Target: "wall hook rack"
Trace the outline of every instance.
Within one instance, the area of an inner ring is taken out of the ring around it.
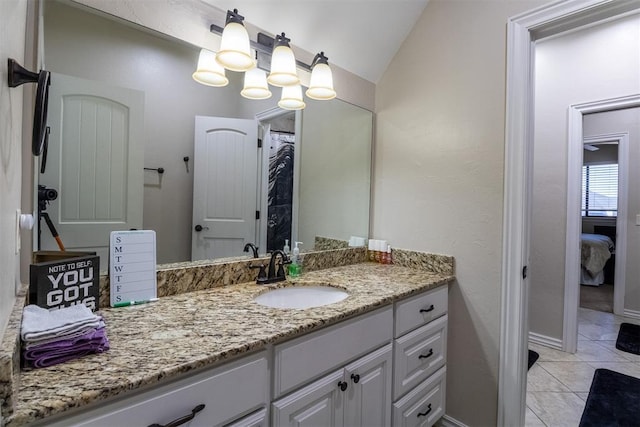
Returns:
[[[162,167],[154,168],[150,168],[144,167],[144,170],[157,171],[158,174],[163,174],[165,171],[166,170]]]
[[[42,70],[38,73],[30,71],[21,66],[18,62],[11,58],[8,58],[8,86],[13,88],[26,83],[37,83],[35,106],[32,140],[32,152],[36,157],[42,153],[47,133],[46,128],[49,89],[50,83],[50,71]]]

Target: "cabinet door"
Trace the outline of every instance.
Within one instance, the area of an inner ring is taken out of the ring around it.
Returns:
[[[343,368],[285,397],[274,402],[272,406],[273,425],[279,427],[288,426],[303,427],[332,426],[338,427],[343,425],[343,399],[345,391],[341,390],[339,383],[343,383]]]
[[[391,420],[391,388],[392,344],[387,345],[346,366],[345,371],[345,381],[349,382],[346,392],[345,415],[345,426],[369,427],[376,426],[390,426]]]

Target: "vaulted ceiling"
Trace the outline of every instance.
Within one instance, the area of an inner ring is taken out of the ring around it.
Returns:
[[[428,0],[204,0],[222,10],[237,8],[246,21],[272,34],[286,33],[292,44],[312,53],[324,51],[330,62],[376,84],[426,6]]]

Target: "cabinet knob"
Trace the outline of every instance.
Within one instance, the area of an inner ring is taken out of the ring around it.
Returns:
[[[357,384],[359,381],[360,380],[360,376],[357,374],[351,374],[351,378],[353,382]]]
[[[435,308],[433,304],[432,304],[428,307],[430,308],[424,309],[419,309],[420,313],[427,313],[433,311]]]
[[[154,423],[148,427],[177,427],[186,423],[190,421],[201,411],[205,408],[205,404],[200,404],[193,408],[190,414],[181,417],[176,419],[165,425]]]
[[[201,232],[203,230],[209,230],[209,227],[203,227],[203,226],[199,224],[194,227],[194,228],[196,232]]]
[[[419,413],[418,412],[417,417],[420,417],[428,415],[432,410],[432,405],[430,404],[428,404],[427,410],[425,412]]]
[[[429,349],[428,353],[424,355],[423,354],[419,355],[419,359],[423,359],[431,357],[433,354],[433,349]]]
[[[348,383],[343,381],[340,381],[338,384],[339,387],[341,391],[345,391],[347,389],[348,385]]]

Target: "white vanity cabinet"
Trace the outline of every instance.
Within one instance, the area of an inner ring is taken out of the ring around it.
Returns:
[[[297,338],[274,347],[274,377],[273,394],[276,399],[271,406],[271,426],[286,426],[431,426],[445,413],[445,400],[448,288],[443,286],[397,302],[393,305],[340,323],[334,326]]]
[[[281,397],[272,404],[272,426],[389,426],[391,421],[391,392],[393,320],[393,310],[390,306],[275,346],[274,351],[274,397]]]
[[[445,404],[447,328],[448,287],[441,287],[395,303],[394,377],[394,385],[393,426],[432,426],[445,412]]]
[[[391,391],[392,345],[389,344],[337,370],[273,403],[272,408],[273,426],[331,426],[335,427],[346,426],[389,426],[391,421]]]
[[[106,404],[96,409],[85,411],[56,422],[47,419],[46,426],[136,426],[147,427],[155,424],[166,425],[180,418],[191,415],[201,404],[205,407],[194,413],[193,419],[181,425],[186,427],[207,426],[223,426],[248,427],[267,426],[266,420],[269,401],[269,369],[266,351],[258,353],[171,383],[133,396]]]

